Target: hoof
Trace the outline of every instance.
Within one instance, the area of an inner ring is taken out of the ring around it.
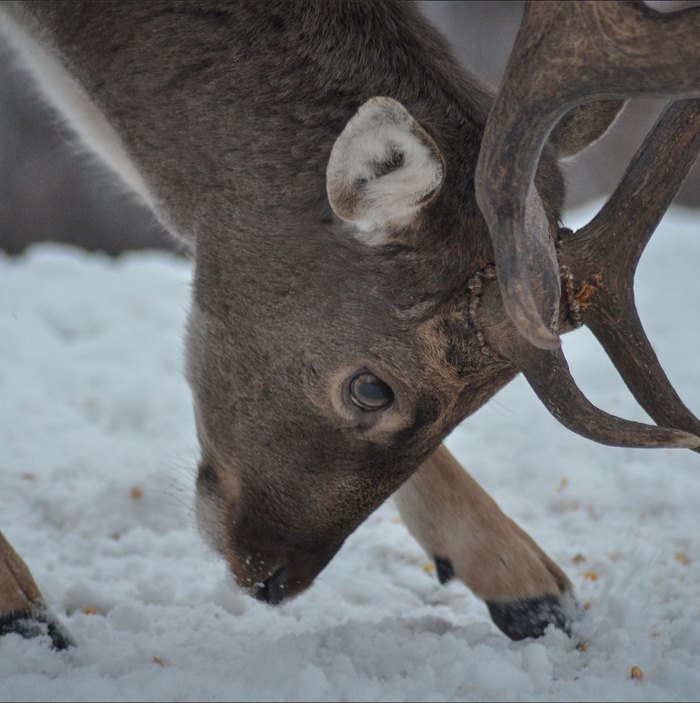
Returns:
[[[63,650],[74,643],[54,616],[46,609],[43,599],[28,567],[0,531],[0,636],[14,632],[26,638],[48,635],[55,650]]]
[[[26,638],[32,638],[44,635],[48,635],[51,641],[52,648],[60,651],[74,645],[72,638],[65,631],[55,617],[45,611],[30,613],[22,611],[10,611],[0,616],[0,637],[7,634],[14,633]]]
[[[571,625],[575,619],[577,607],[575,597],[568,592],[562,596],[548,595],[536,598],[504,602],[485,601],[494,622],[505,635],[516,641],[530,637],[535,638],[542,636],[550,624],[564,631],[567,635],[571,635]]]

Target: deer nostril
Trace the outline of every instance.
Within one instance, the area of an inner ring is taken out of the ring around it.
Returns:
[[[266,580],[257,590],[254,594],[254,598],[272,605],[276,605],[282,602],[286,598],[288,591],[288,572],[286,567],[281,567],[269,577]]]

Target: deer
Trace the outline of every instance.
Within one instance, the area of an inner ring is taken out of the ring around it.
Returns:
[[[524,530],[508,518],[441,443],[448,433],[521,372],[550,413],[571,430],[605,445],[700,449],[700,422],[680,400],[661,368],[636,314],[633,292],[634,267],[700,149],[700,7],[664,15],[632,2],[529,2],[501,84],[495,97],[457,63],[440,34],[407,2],[221,2],[174,0],[134,3],[51,0],[0,4],[0,27],[46,95],[81,138],[187,247],[194,263],[186,365],[201,452],[196,481],[196,516],[204,538],[227,563],[235,582],[250,595],[274,606],[305,591],[364,519],[392,494],[407,528],[436,565],[439,581],[458,579],[486,604],[494,623],[512,640],[541,636],[550,625],[569,631],[577,614],[571,581]],[[670,102],[606,204],[590,223],[573,233],[560,221],[565,186],[556,160],[573,156],[604,135],[628,97],[663,96]],[[654,425],[623,420],[593,406],[574,383],[560,345],[560,335],[583,325],[592,330]],[[71,645],[71,638],[47,608],[28,568],[4,538],[0,540],[0,632],[49,633],[56,648]]]

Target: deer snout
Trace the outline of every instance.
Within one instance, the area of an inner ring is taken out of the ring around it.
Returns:
[[[256,564],[249,558],[241,559],[227,554],[232,573],[238,585],[254,598],[271,605],[277,605],[298,595],[308,588],[330,560],[335,550],[329,555],[322,553],[313,555],[305,554],[295,554],[285,549],[284,562],[278,566],[279,558],[274,555],[266,556],[260,555]]]
[[[277,511],[268,505],[264,495],[247,493],[230,479],[214,469],[211,464],[203,461],[199,468],[195,506],[198,526],[209,546],[226,558],[236,583],[249,594],[259,600],[274,605],[297,595],[309,587],[341,546],[343,539],[309,537],[308,530],[294,529],[294,519],[276,520]],[[301,525],[306,524],[302,516],[296,522]]]
[[[255,521],[254,525],[247,520],[232,528],[225,553],[233,575],[239,586],[256,599],[271,605],[277,605],[299,594],[308,588],[337,551],[341,545],[308,540],[288,534],[283,535],[271,526]]]
[[[341,546],[345,537],[336,529],[337,538],[330,535],[334,531],[330,526],[311,520],[309,515],[284,512],[284,507],[275,506],[268,493],[249,489],[233,475],[215,467],[213,463],[203,460],[199,467],[195,505],[195,511],[200,532],[211,548],[225,558],[237,584],[250,595],[259,600],[274,606],[293,597],[307,589]]]

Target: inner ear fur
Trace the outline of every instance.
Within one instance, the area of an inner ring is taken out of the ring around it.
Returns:
[[[582,152],[603,136],[613,124],[620,113],[626,101],[622,100],[605,100],[587,103],[577,106],[564,115],[551,132],[549,140],[554,147],[559,160],[570,158]]]
[[[394,222],[404,224],[437,195],[445,175],[445,164],[442,154],[432,138],[399,102],[389,97],[374,97],[363,104],[350,120],[336,141],[330,155],[326,173],[328,198],[333,211],[342,219],[355,224],[362,230],[369,230]]]

